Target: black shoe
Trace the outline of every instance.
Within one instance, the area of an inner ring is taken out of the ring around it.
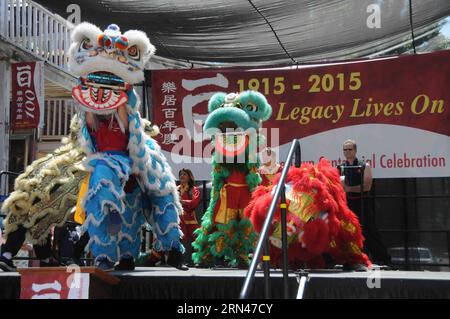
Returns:
[[[229,268],[229,266],[227,262],[225,261],[225,257],[221,256],[223,257],[214,257],[214,265],[213,267],[218,269],[225,268]]]
[[[17,270],[12,261],[12,260],[7,258],[3,256],[0,256],[0,269],[5,272],[16,272]]]
[[[343,271],[349,271],[364,272],[368,271],[368,269],[366,265],[357,263],[358,264],[351,264],[347,263],[343,265]]]
[[[181,252],[173,249],[169,251],[168,255],[167,264],[176,268],[180,270],[186,271],[190,269],[185,265],[183,263],[183,257]]]
[[[323,252],[322,257],[325,263],[324,269],[335,269],[336,264],[333,258],[328,253],[324,253]]]
[[[134,258],[130,256],[125,256],[127,257],[122,257],[119,261],[114,267],[115,270],[118,271],[131,271],[135,269],[135,265]]]

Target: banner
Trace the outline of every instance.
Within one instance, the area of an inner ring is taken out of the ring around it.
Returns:
[[[292,139],[301,139],[302,161],[316,162],[323,156],[328,159],[336,166],[343,161],[342,146],[346,139],[355,139],[358,147],[357,157],[370,163],[373,168],[374,177],[383,178],[450,176],[450,50],[433,53],[380,59],[272,69],[206,69],[184,70],[158,70],[152,72],[153,122],[160,127],[160,134],[157,138],[175,173],[182,167],[191,168],[197,180],[209,180],[211,170],[209,165],[212,148],[202,130],[202,125],[207,116],[207,101],[216,92],[237,92],[249,89],[259,91],[266,96],[273,109],[272,118],[264,123],[264,130],[267,135],[267,144],[277,151],[278,161],[285,161]],[[186,135],[190,142],[186,146]]]
[[[21,290],[20,299],[89,299],[89,273],[55,271],[40,271],[31,269],[28,271],[21,271]]]
[[[25,129],[36,128],[42,125],[43,118],[44,90],[43,67],[43,62],[24,62],[20,63],[12,63],[12,98],[11,125],[13,130],[20,129]]]

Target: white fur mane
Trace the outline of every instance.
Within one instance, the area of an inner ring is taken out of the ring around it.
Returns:
[[[120,62],[116,59],[111,57],[99,54],[90,54],[97,52],[99,48],[98,39],[103,32],[96,26],[87,22],[83,22],[74,28],[72,32],[72,43],[69,49],[69,68],[77,77],[85,76],[90,73],[100,71],[110,72],[120,77],[130,84],[136,84],[144,80],[144,68],[149,59],[155,52],[155,48],[150,42],[147,36],[144,32],[136,30],[127,31],[122,35],[128,38],[129,47],[136,45],[140,52],[140,60],[135,60],[130,58],[126,50],[124,56],[130,64]],[[85,39],[89,39],[89,44],[93,46],[87,50],[80,49],[81,44]],[[131,67],[136,66],[137,68]]]

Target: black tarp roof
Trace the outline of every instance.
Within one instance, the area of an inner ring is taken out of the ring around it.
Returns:
[[[71,4],[78,4],[81,8],[81,20],[91,22],[104,29],[109,23],[117,23],[123,31],[130,29],[139,29],[146,32],[157,49],[157,56],[166,61],[176,61],[209,65],[264,65],[293,64],[320,61],[367,57],[410,42],[412,36],[411,25],[416,39],[431,33],[438,26],[437,22],[450,15],[450,0],[283,0],[153,0],[78,0],[37,0],[36,2],[65,18],[69,16],[65,9]],[[380,26],[369,28],[368,23],[376,24],[376,9],[379,8]]]

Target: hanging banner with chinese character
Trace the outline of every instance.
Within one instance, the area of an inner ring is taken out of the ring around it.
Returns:
[[[20,63],[12,63],[12,97],[11,122],[12,130],[36,128],[42,125],[43,114],[44,94],[43,62],[24,62]]]
[[[89,273],[85,273],[65,271],[53,271],[49,270],[35,271],[31,268],[29,272],[24,269],[21,273],[21,290],[20,299],[89,299],[89,288],[90,284]]]
[[[176,173],[181,167],[191,168],[198,180],[209,180],[212,147],[209,142],[209,137],[203,133],[202,126],[207,116],[207,101],[216,92],[237,92],[248,89],[257,90],[266,96],[273,109],[272,118],[263,124],[268,146],[276,150],[279,162],[286,158],[292,139],[301,139],[302,161],[317,162],[321,156],[328,158],[334,166],[343,162],[342,145],[346,139],[354,139],[357,143],[357,157],[370,163],[375,177],[382,178],[409,177],[433,177],[450,176],[450,56],[450,50],[433,53],[401,57],[274,69],[220,69],[162,70],[152,71],[152,78],[154,122],[160,127],[160,134],[157,139]]]

